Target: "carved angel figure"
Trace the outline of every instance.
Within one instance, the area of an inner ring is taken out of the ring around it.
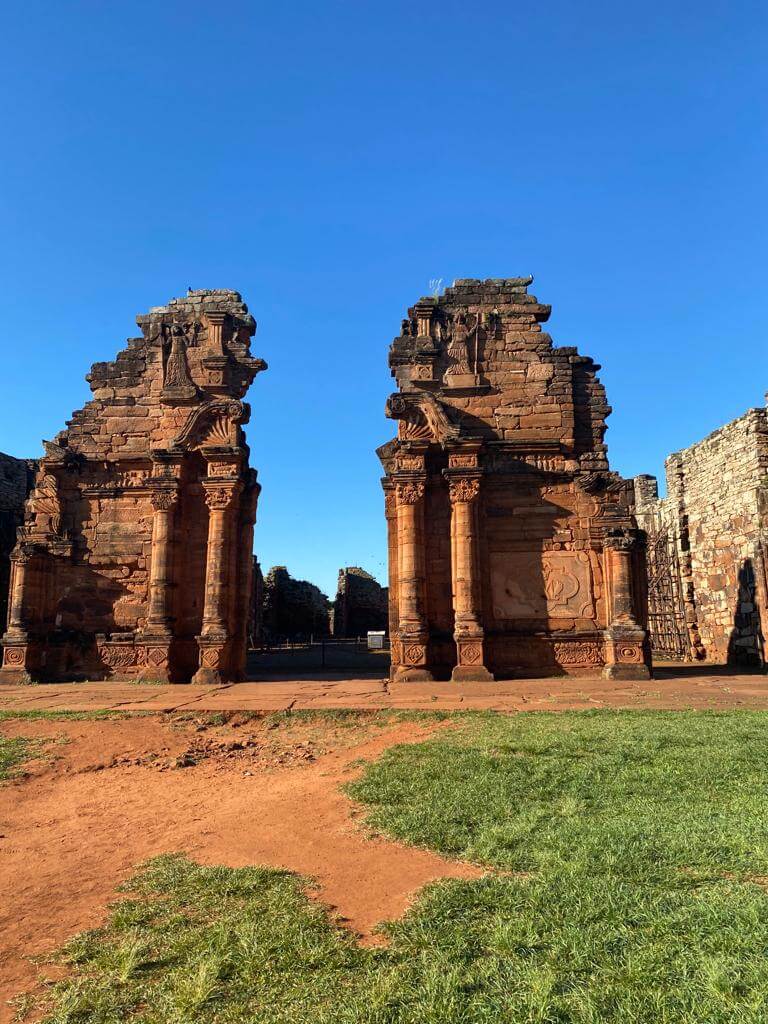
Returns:
[[[169,328],[170,340],[170,351],[166,362],[164,384],[164,388],[186,388],[194,386],[189,374],[186,357],[186,333],[180,324],[175,323]]]
[[[446,376],[471,373],[468,360],[468,346],[467,341],[469,333],[466,316],[460,312],[454,320],[451,339],[447,349],[447,353],[452,362],[446,371]]]

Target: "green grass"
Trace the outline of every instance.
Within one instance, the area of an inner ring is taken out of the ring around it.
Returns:
[[[34,742],[22,737],[13,738],[0,737],[0,783],[4,782],[17,774],[19,765],[33,754]]]
[[[39,720],[62,721],[68,720],[79,721],[105,719],[121,720],[126,718],[144,716],[152,714],[151,712],[134,711],[130,712],[106,709],[97,709],[86,711],[66,710],[30,709],[0,709],[0,721],[25,720]]]
[[[391,945],[384,949],[361,949],[309,899],[299,880],[277,870],[200,868],[179,857],[152,862],[131,885],[131,901],[117,906],[107,927],[73,942],[68,951],[74,973],[54,990],[50,1022],[57,1024],[193,1024],[497,1024],[763,1024],[768,1016],[768,899],[761,880],[768,872],[768,715],[761,713],[594,713],[466,716],[422,744],[392,748],[348,788],[368,805],[370,826],[406,841],[486,864],[492,871],[479,881],[445,881],[426,888],[409,915],[387,927]]]

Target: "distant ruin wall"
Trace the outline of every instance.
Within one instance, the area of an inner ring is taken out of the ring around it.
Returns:
[[[761,613],[767,615],[765,554],[768,520],[768,413],[765,408],[755,408],[688,448],[673,454],[666,461],[667,496],[663,499],[655,498],[655,480],[648,476],[635,479],[635,511],[639,524],[652,538],[657,531],[666,528],[675,541],[690,655],[718,663],[751,664],[763,662]]]
[[[263,639],[269,643],[279,643],[287,641],[305,641],[311,638],[323,638],[329,636],[330,631],[329,602],[327,596],[316,586],[308,581],[293,579],[285,566],[273,566],[263,580]]]
[[[334,604],[333,635],[338,638],[364,637],[369,630],[388,630],[388,590],[380,585],[374,577],[360,567],[351,566],[339,570],[337,593]]]

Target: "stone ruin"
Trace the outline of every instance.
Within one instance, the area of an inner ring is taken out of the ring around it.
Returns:
[[[397,437],[377,450],[383,466],[389,553],[389,606],[393,680],[489,680],[496,676],[602,673],[613,678],[647,678],[650,658],[645,622],[643,537],[631,512],[631,485],[609,469],[604,436],[609,409],[595,363],[572,347],[556,347],[542,328],[551,311],[528,292],[530,277],[496,280],[459,280],[442,295],[420,299],[411,309],[391,347],[389,362],[399,390],[387,400],[386,414],[398,423]]]
[[[96,363],[87,378],[94,396],[45,450],[12,555],[11,593],[0,680],[134,678],[164,681],[211,683],[243,677],[253,568],[252,541],[259,487],[242,430],[250,411],[241,399],[265,363],[249,354],[256,323],[236,291],[193,291],[137,318],[142,336],[130,339],[114,362]]]
[[[382,587],[374,577],[360,567],[350,566],[339,570],[337,590],[333,612],[333,635],[337,638],[350,638],[365,637],[368,631],[388,630],[388,597],[387,588]]]
[[[287,641],[308,641],[311,637],[324,638],[330,635],[330,603],[326,595],[315,585],[307,581],[293,578],[285,566],[273,566],[263,580],[263,600],[262,629],[264,640],[268,643],[279,643]]]
[[[648,537],[648,589],[649,625],[654,653],[663,658],[706,661],[745,668],[765,666],[766,660],[762,621],[768,609],[768,409],[761,407],[752,409],[691,446],[666,458],[667,497],[659,499],[656,478],[645,474],[634,479],[635,516]]]

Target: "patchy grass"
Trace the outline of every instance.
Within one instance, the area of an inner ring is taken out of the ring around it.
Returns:
[[[18,769],[22,762],[34,755],[35,742],[25,738],[12,738],[0,737],[0,784],[18,774]]]
[[[154,861],[130,884],[130,900],[117,906],[107,927],[74,941],[66,952],[73,974],[52,990],[51,1024],[106,1024],[126,1020],[147,1024],[331,1024],[721,1024],[764,1024],[768,1005],[768,898],[762,884],[768,870],[768,715],[761,713],[587,713],[512,716],[476,715],[418,745],[394,747],[349,788],[369,805],[371,825],[396,837],[486,864],[493,872],[479,881],[448,880],[428,886],[405,919],[387,926],[388,948],[361,949],[309,899],[299,880],[282,872],[260,869],[201,868],[177,856]]]
[[[0,709],[0,722],[18,720],[80,721],[106,719],[118,720],[149,715],[153,712],[111,710],[107,709],[98,709],[87,711],[77,711],[37,709]]]

